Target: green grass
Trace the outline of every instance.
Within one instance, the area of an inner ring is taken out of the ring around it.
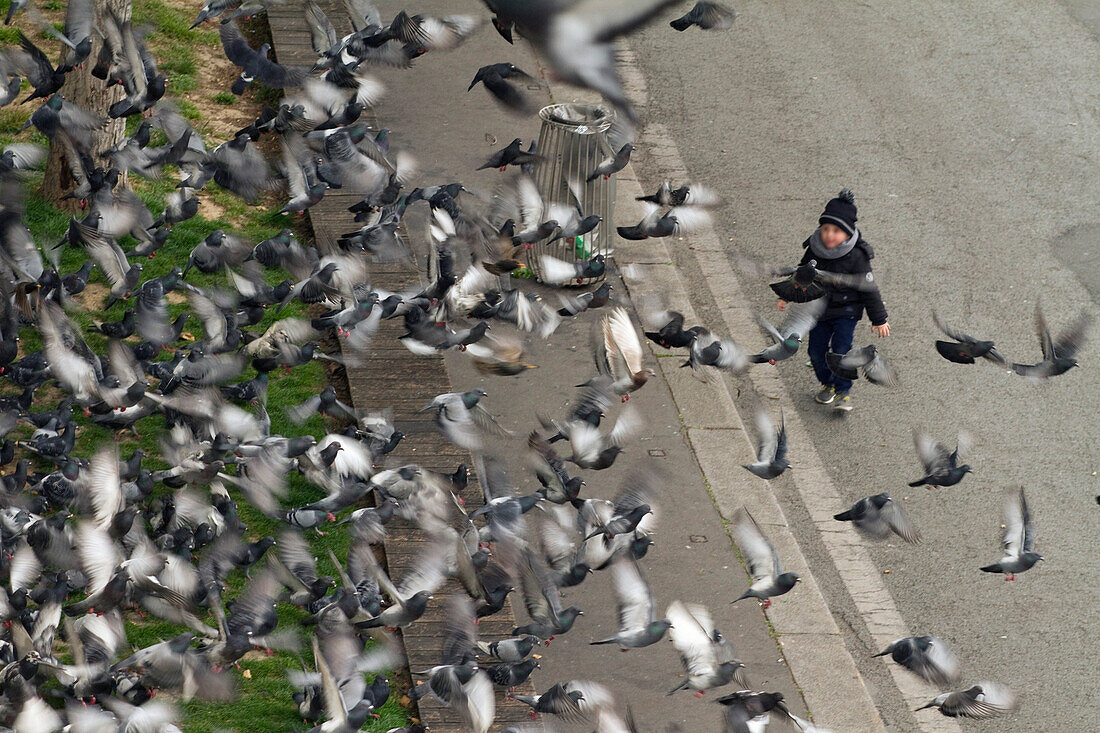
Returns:
[[[182,705],[184,730],[286,731],[300,724],[285,671],[301,667],[298,654],[277,651],[272,657],[254,659],[250,654],[241,664],[242,670],[230,670],[238,685],[238,696],[231,702],[194,700]],[[144,279],[161,275],[186,259],[192,248],[214,229],[232,230],[255,241],[276,234],[286,223],[285,218],[259,208],[246,206],[228,193],[216,192],[211,195],[236,222],[199,216],[175,226],[165,247],[151,260],[144,260]],[[271,374],[267,400],[273,432],[289,436],[309,434],[320,436],[335,427],[318,415],[299,427],[287,419],[283,408],[298,403],[320,390],[328,379],[320,362],[314,361],[285,374],[279,369]],[[139,437],[129,433],[117,434],[91,422],[78,412],[74,418],[79,427],[75,456],[88,457],[108,441],[117,442],[123,458],[139,447],[147,453],[143,466],[153,470],[169,467],[157,458],[165,420],[159,414],[146,417],[135,425]],[[26,204],[26,220],[37,243],[52,243],[62,239],[71,214],[52,206],[32,190],[36,181],[32,176]],[[135,649],[173,637],[187,629],[148,616],[142,619],[130,613],[126,624],[128,641]],[[327,537],[305,532],[317,558],[319,573],[337,576],[325,550],[330,547],[340,558],[346,557],[351,538],[341,528],[335,526]],[[232,488],[249,540],[276,534],[287,525],[258,513]],[[93,321],[119,319],[122,310],[116,307],[109,314],[94,308],[70,314],[92,348],[102,353],[106,340],[89,329]],[[298,629],[301,658],[311,665],[308,630],[297,627],[305,612],[281,603],[279,631]],[[285,507],[299,506],[322,497],[324,493],[296,474],[291,474]],[[153,211],[159,211],[172,179],[155,182],[134,179],[134,188]],[[372,720],[367,730],[383,731],[404,724],[407,713],[392,699],[380,712],[382,720]],[[225,274],[206,275],[193,270],[187,281],[201,287],[229,287]],[[73,272],[85,261],[83,251],[67,247],[61,258],[61,273]],[[260,334],[276,318],[307,315],[299,304],[291,304],[280,314],[268,313],[264,321],[250,329]],[[229,576],[224,598],[231,601],[246,583],[242,571]],[[25,351],[41,347],[37,332],[28,327],[19,334]],[[146,502],[154,504],[172,492],[159,485]],[[191,320],[184,329],[202,339],[201,324]],[[189,308],[186,302],[169,305],[171,316]],[[266,274],[272,283],[283,279],[287,274],[275,270]],[[9,382],[0,391],[9,394],[19,391]],[[89,282],[105,284],[97,270]],[[50,470],[51,466],[36,461],[38,470]],[[121,242],[126,249],[135,243],[127,238]],[[251,367],[240,378],[254,377]],[[41,410],[52,406],[52,402],[36,405]],[[212,617],[203,620],[213,626]],[[252,678],[242,676],[247,669]]]
[[[300,639],[299,653],[280,651],[269,657],[250,653],[241,662],[241,670],[231,669],[239,694],[230,702],[194,700],[181,704],[181,728],[189,733],[220,730],[279,732],[302,728],[285,671],[313,663],[308,630],[299,626],[306,612],[281,603],[279,633],[295,629]],[[219,104],[240,103],[222,90],[199,88],[199,60],[221,44],[215,26],[189,30],[198,6],[179,11],[158,0],[133,0],[134,26],[151,28],[146,42],[169,79],[168,94],[182,115],[203,131],[203,115],[197,106],[182,95],[213,100]],[[185,262],[191,249],[216,228],[228,230],[255,243],[293,225],[288,217],[275,213],[279,206],[250,206],[212,183],[204,194],[199,216],[173,227],[167,243],[153,259],[143,260],[143,280],[165,274],[175,265]],[[279,369],[270,375],[267,400],[272,432],[290,436],[309,434],[320,436],[336,427],[317,415],[301,427],[288,422],[284,410],[321,390],[328,378],[322,364],[316,361],[285,374]],[[136,423],[136,433],[117,434],[89,421],[78,410],[74,418],[79,428],[74,456],[88,457],[108,441],[117,443],[123,458],[139,447],[147,454],[142,466],[154,470],[168,467],[159,457],[159,440],[164,430],[164,417],[155,414]],[[26,174],[24,219],[41,249],[63,239],[72,213],[49,204],[40,194],[42,173]],[[147,616],[127,614],[126,629],[129,644],[136,649],[176,636],[187,629]],[[49,144],[36,129],[16,134],[37,105],[0,109],[0,146],[16,141]],[[342,528],[335,527],[327,537],[306,532],[322,575],[337,576],[325,550],[330,547],[340,559],[345,557],[351,540]],[[104,314],[101,303],[86,297],[88,309],[69,313],[93,350],[103,353],[106,339],[89,330],[94,322],[121,318],[123,307]],[[130,175],[130,186],[157,216],[176,181],[172,170],[153,182]],[[287,525],[259,514],[231,487],[249,541],[276,534]],[[323,492],[292,473],[284,508],[299,506],[323,497]],[[407,712],[393,698],[379,711],[382,720],[371,720],[364,730],[383,731],[405,724]],[[203,288],[229,288],[225,274],[205,275],[192,270],[187,282]],[[64,274],[77,270],[86,259],[82,250],[66,247],[61,254],[60,272]],[[260,334],[277,318],[308,315],[302,306],[293,303],[277,316],[272,312],[250,330]],[[246,94],[243,104],[278,103],[279,91],[257,88]],[[33,410],[51,409],[61,394],[54,387],[39,390]],[[23,353],[41,348],[41,340],[33,327],[23,327],[20,336]],[[246,584],[242,571],[229,575],[223,600],[232,600]],[[253,44],[267,30],[265,21],[242,23],[242,30]],[[52,0],[38,5],[53,22],[60,20],[66,3]],[[0,46],[18,42],[18,32],[14,27],[0,27]],[[159,485],[145,503],[155,506],[172,492]],[[201,323],[192,318],[183,329],[202,339]],[[304,245],[313,241],[309,228],[297,227],[295,234]],[[188,302],[168,303],[171,317],[189,308]],[[272,285],[287,277],[286,272],[270,271],[264,275]],[[93,288],[103,288],[107,283],[95,269],[90,279]],[[16,386],[6,380],[0,384],[0,395],[17,393]],[[127,135],[133,132],[141,121],[136,115],[126,120]],[[34,459],[32,470],[49,471],[54,467]],[[154,131],[152,145],[165,145],[163,134]],[[69,660],[67,647],[59,641],[58,656]],[[10,437],[26,437],[30,430],[21,426]],[[126,250],[137,244],[127,236],[119,242]],[[256,375],[250,367],[238,379],[249,379]],[[56,43],[42,48],[55,57]],[[20,14],[17,24],[30,29],[25,17]],[[212,217],[208,201],[222,213]],[[0,0],[0,17],[9,3]],[[216,625],[209,615],[202,621]]]

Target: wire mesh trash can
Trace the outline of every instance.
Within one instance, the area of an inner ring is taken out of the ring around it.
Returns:
[[[601,177],[586,183],[586,179],[602,160],[613,154],[605,134],[612,124],[613,113],[604,107],[579,104],[556,104],[542,108],[539,113],[542,123],[537,145],[538,153],[541,157],[535,168],[535,183],[545,203],[573,206],[573,198],[569,189],[569,181],[575,181],[580,187],[579,196],[584,215],[598,214],[602,220],[592,231],[578,237],[559,239],[551,243],[540,243],[528,253],[528,264],[535,276],[542,280],[541,255],[549,255],[569,263],[583,262],[599,254],[608,255],[612,247],[615,180]],[[584,285],[604,280],[600,277],[574,280],[569,284]]]

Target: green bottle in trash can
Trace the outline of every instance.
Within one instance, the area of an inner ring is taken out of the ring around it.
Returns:
[[[590,258],[590,251],[587,247],[583,236],[574,236],[572,240],[574,248],[574,254],[577,259],[586,260]]]

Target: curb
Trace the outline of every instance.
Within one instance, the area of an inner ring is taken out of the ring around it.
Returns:
[[[755,451],[725,379],[704,386],[680,369],[678,359],[658,358],[660,368],[681,413],[689,442],[708,483],[720,514],[728,520],[740,505],[748,508],[770,537],[788,569],[799,573],[803,581],[788,603],[775,603],[765,615],[779,637],[782,653],[815,721],[845,731],[880,731],[886,728],[770,485],[751,479],[739,467],[752,460]],[[849,526],[836,523],[831,515],[846,504],[829,477],[783,383],[775,372],[755,367],[745,380],[760,397],[778,401],[785,412],[791,443],[798,447],[799,474],[791,478],[871,637],[879,649],[910,633],[859,535]],[[619,241],[614,257],[619,265],[628,265],[623,278],[635,301],[651,298],[683,313],[687,321],[697,322],[689,295],[670,250],[660,238],[635,242]],[[750,307],[718,236],[709,226],[694,239],[692,251],[731,337],[744,344],[761,339]],[[640,132],[639,149],[653,158],[667,179],[689,180],[677,147],[662,126],[651,122]],[[643,193],[633,164],[617,174],[616,218],[631,224],[644,213],[634,197]],[[886,666],[910,711],[940,692],[892,664]],[[629,96],[644,105],[648,92],[632,51],[625,43],[618,49],[619,69]],[[931,710],[912,714],[920,730],[926,733],[960,733],[959,724]],[[670,352],[650,343],[654,356],[672,356]],[[686,247],[677,249],[680,257],[693,257]]]

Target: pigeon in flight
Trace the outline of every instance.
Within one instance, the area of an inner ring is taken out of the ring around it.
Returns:
[[[673,20],[669,24],[673,29],[682,32],[694,25],[703,30],[726,30],[732,27],[735,17],[734,11],[719,4],[703,0],[699,2],[689,11],[685,15]]]
[[[1052,338],[1039,304],[1036,304],[1035,323],[1042,350],[1043,361],[1030,365],[1013,363],[1012,367],[1017,374],[1034,379],[1044,379],[1060,375],[1079,365],[1076,358],[1079,351],[1084,347],[1091,324],[1091,317],[1087,311],[1082,313],[1075,323],[1055,340]]]
[[[800,578],[796,573],[783,572],[777,552],[762,532],[748,510],[740,509],[732,527],[732,535],[748,565],[748,569],[753,581],[752,586],[732,603],[751,597],[762,600],[764,609],[771,606],[771,597],[782,595],[792,590]]]
[[[511,63],[505,62],[482,66],[476,73],[467,90],[472,90],[475,85],[481,82],[485,88],[496,100],[509,109],[521,113],[526,113],[532,111],[532,105],[511,81],[515,80],[524,81],[534,81],[533,77]]]
[[[672,623],[670,619],[655,619],[655,601],[652,590],[645,580],[635,560],[628,557],[621,557],[613,563],[611,568],[613,585],[617,599],[619,622],[619,631],[612,636],[590,643],[596,645],[617,643],[622,651],[649,646],[658,642],[670,628]]]
[[[873,656],[880,657],[889,654],[894,661],[925,680],[942,688],[955,684],[960,676],[959,662],[944,640],[934,636],[905,637],[894,641],[885,650]]]
[[[960,456],[966,453],[970,444],[969,434],[960,431],[955,451],[949,453],[946,447],[927,434],[914,431],[914,442],[917,453],[925,471],[925,476],[908,484],[911,488],[923,485],[941,487],[952,486],[960,482],[966,474],[973,471],[968,464],[959,464]]]
[[[812,330],[825,310],[825,299],[818,299],[809,303],[787,307],[787,316],[778,330],[762,318],[758,318],[760,325],[766,330],[773,341],[773,345],[756,354],[749,356],[751,363],[769,363],[773,365],[794,355],[797,351],[803,339]]]
[[[781,419],[780,426],[777,431],[766,413],[763,409],[757,411],[755,421],[758,434],[758,442],[757,459],[755,463],[742,466],[761,479],[771,480],[781,475],[790,465],[786,457],[788,446],[784,419],[781,411]]]
[[[958,363],[971,364],[978,358],[983,358],[996,363],[1005,364],[1006,360],[994,347],[994,341],[979,340],[945,323],[934,309],[932,313],[935,325],[953,341],[936,340],[935,344],[937,351],[947,360]]]
[[[697,697],[701,697],[706,690],[720,687],[733,681],[743,688],[749,687],[742,662],[737,659],[731,644],[713,625],[709,611],[704,606],[684,604],[677,600],[672,602],[666,612],[666,616],[671,623],[669,635],[682,660],[686,676],[679,686],[670,691],[669,696],[682,689],[694,689]]]
[[[910,543],[920,543],[920,533],[912,527],[902,507],[886,492],[860,499],[847,511],[834,515],[836,521],[851,521],[857,529],[866,536],[880,540],[885,539],[893,533]]]
[[[1003,510],[1004,531],[1003,544],[1004,557],[992,564],[980,568],[983,572],[996,573],[1004,573],[1006,582],[1015,580],[1016,574],[1026,571],[1045,558],[1034,550],[1034,526],[1032,522],[1023,487],[1006,491]]]
[[[1001,684],[990,682],[982,682],[966,690],[941,694],[917,710],[937,707],[943,715],[950,717],[965,717],[977,719],[985,719],[1014,711],[1017,706],[1015,695],[1011,690]]]
[[[860,372],[866,380],[874,384],[889,387],[897,386],[898,380],[895,372],[878,351],[876,346],[872,344],[860,349],[854,349],[842,355],[831,351],[827,352],[825,356],[826,362],[832,372],[843,378],[853,380],[858,379]]]

